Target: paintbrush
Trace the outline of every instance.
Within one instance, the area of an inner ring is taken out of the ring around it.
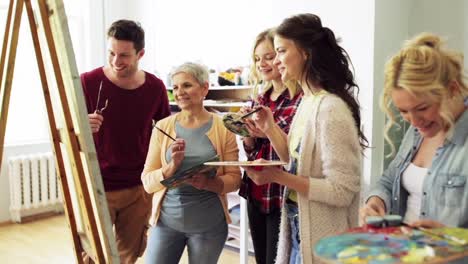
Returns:
[[[260,107],[259,107],[254,110],[241,116],[239,119],[243,119],[263,109]]]
[[[463,239],[461,239],[451,235],[438,233],[431,230],[432,229],[421,227],[414,227],[404,222],[401,224],[412,229],[415,229],[427,234],[430,235],[444,239],[455,243],[459,245],[464,246],[468,245],[467,241]]]
[[[160,131],[162,133],[174,141],[176,141],[176,139],[175,139],[164,131],[158,127],[157,126],[153,126]]]

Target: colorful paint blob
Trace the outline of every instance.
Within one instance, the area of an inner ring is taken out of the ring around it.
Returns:
[[[449,241],[440,238],[442,236],[434,236],[406,227],[399,227],[377,228],[367,226],[367,227],[352,229],[345,233],[340,235],[323,238],[314,246],[315,254],[322,259],[338,263],[351,264],[362,264],[366,263],[373,264],[408,263],[425,263],[429,261],[443,261],[444,259],[451,258],[468,254],[468,245],[454,245]],[[468,230],[460,228],[443,228],[439,229],[432,229],[432,231],[457,237],[461,240],[468,239]]]

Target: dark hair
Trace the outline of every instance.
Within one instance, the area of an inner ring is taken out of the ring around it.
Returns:
[[[351,111],[356,124],[360,140],[360,144],[363,149],[368,147],[368,141],[361,129],[361,125],[360,106],[353,92],[359,93],[359,86],[355,83],[353,72],[349,69],[352,64],[347,53],[339,44],[333,32],[328,27],[323,27],[320,19],[317,15],[311,14],[300,14],[285,19],[276,29],[276,34],[283,38],[292,40],[301,49],[306,52],[308,58],[305,63],[302,75],[307,81],[307,85],[312,84],[316,84],[325,90],[340,97],[348,106]]]
[[[138,53],[141,50],[145,47],[145,34],[143,29],[139,23],[129,20],[121,19],[123,20],[118,20],[112,23],[110,27],[107,32],[107,37],[112,37],[118,40],[122,40],[129,41],[133,42],[135,48]]]

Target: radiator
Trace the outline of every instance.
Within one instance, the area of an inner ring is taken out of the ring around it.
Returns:
[[[57,175],[55,165],[55,159],[52,153],[40,153],[27,155],[13,156],[8,159],[10,190],[10,213],[12,222],[20,222],[23,217],[31,216],[51,212],[63,212],[61,189]]]

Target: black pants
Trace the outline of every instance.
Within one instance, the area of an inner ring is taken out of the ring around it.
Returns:
[[[282,211],[278,210],[269,214],[264,214],[256,207],[252,203],[248,201],[247,206],[249,221],[250,230],[252,238],[255,253],[255,257],[257,264],[273,264],[275,260],[277,251],[277,246],[279,234],[279,229],[281,212]]]

